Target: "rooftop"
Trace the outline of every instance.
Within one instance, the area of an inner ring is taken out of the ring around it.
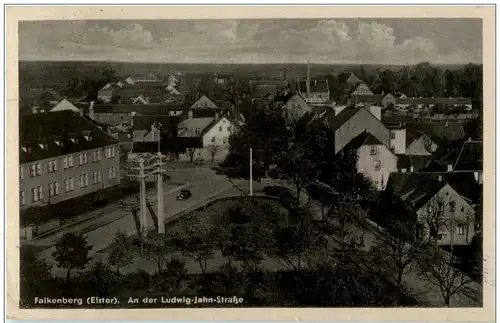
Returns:
[[[313,93],[325,93],[329,91],[328,83],[327,80],[325,80],[311,79],[310,84],[310,92]],[[298,82],[298,86],[299,92],[304,94],[307,93],[307,80],[301,80]]]
[[[191,119],[186,119],[179,123],[178,127],[179,129],[179,137],[191,137],[190,133],[193,133],[197,128],[199,131],[201,136],[202,131],[210,125],[214,120],[214,118],[189,118]]]
[[[462,171],[467,170],[483,170],[483,141],[465,141],[454,165],[454,170],[458,170]]]
[[[25,115],[20,118],[20,164],[63,155],[97,148],[117,143],[118,141],[100,129],[94,124],[88,120],[71,111],[65,110],[62,111]]]

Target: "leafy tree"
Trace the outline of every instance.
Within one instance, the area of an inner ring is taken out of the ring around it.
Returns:
[[[132,252],[128,243],[127,235],[125,232],[118,230],[115,234],[113,241],[113,248],[110,254],[109,259],[110,264],[115,265],[117,274],[120,274],[120,267],[131,263],[133,259],[132,258]]]
[[[52,254],[59,267],[67,269],[66,282],[69,283],[71,271],[73,269],[83,269],[90,260],[88,254],[92,247],[87,242],[83,234],[71,233],[65,233],[56,244],[56,251]]]
[[[177,258],[173,258],[167,263],[163,274],[166,278],[169,285],[174,292],[180,288],[182,281],[186,278],[187,274],[187,269],[184,261]]]
[[[114,272],[110,269],[108,265],[101,262],[97,262],[93,267],[91,271],[88,272],[88,279],[92,288],[96,295],[102,297],[106,296],[110,296],[113,290],[120,282],[118,274]]]
[[[212,282],[215,288],[221,288],[225,294],[230,292],[235,293],[245,288],[248,284],[248,275],[243,271],[239,269],[231,262],[225,262],[219,269],[215,278]]]
[[[39,296],[45,294],[50,288],[50,281],[52,278],[51,271],[51,267],[44,259],[40,258],[34,249],[26,245],[22,245],[20,249],[20,286],[21,306],[26,306],[33,300],[35,296]]]

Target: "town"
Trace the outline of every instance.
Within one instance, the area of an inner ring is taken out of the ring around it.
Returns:
[[[448,70],[427,63],[383,69],[368,69],[362,65],[337,72],[307,61],[302,64],[254,73],[239,68],[201,73],[174,70],[162,74],[150,67],[146,73],[126,74],[104,67],[85,78],[72,78],[60,84],[27,87],[29,82],[21,77],[19,162],[21,261],[21,307],[37,307],[33,300],[44,297],[122,297],[122,304],[101,306],[130,307],[125,301],[131,297],[242,297],[239,306],[326,306],[330,307],[445,306],[482,306],[482,188],[483,184],[482,89],[482,67],[473,63]]]

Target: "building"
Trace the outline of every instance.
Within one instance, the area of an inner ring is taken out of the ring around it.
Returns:
[[[157,76],[152,73],[149,74],[145,76],[130,76],[126,78],[123,82],[125,84],[131,85],[148,83],[150,84],[154,83],[158,83],[161,81],[160,80]]]
[[[413,155],[431,155],[441,146],[446,146],[450,144],[450,142],[461,141],[465,136],[464,124],[460,122],[447,122],[419,122],[409,123],[405,125],[406,131],[406,144],[407,142],[406,154]]]
[[[163,115],[180,116],[187,109],[185,105],[181,104],[144,104],[146,105],[138,104],[91,104],[89,107],[89,117],[98,123],[106,125],[117,125],[125,123],[131,123],[134,115]]]
[[[350,93],[351,97],[356,96],[373,96],[374,94],[365,83],[362,83],[358,85],[357,86],[351,94]]]
[[[65,110],[56,112],[25,115],[20,119],[20,203],[21,209],[32,207],[40,207],[74,198],[120,184],[120,170],[119,159],[120,153],[118,141],[97,127],[93,123],[71,111]]]
[[[390,148],[374,136],[368,132],[363,132],[347,144],[342,150],[356,150],[358,155],[357,170],[366,177],[371,180],[375,188],[379,190],[383,190],[387,183],[390,174],[397,171],[398,157],[392,152]]]
[[[390,107],[388,106],[392,106],[394,107],[396,103],[396,98],[392,93],[388,93],[384,95],[381,101],[381,105],[385,108]]]
[[[336,115],[330,109],[324,115],[324,122],[335,132],[335,153],[337,153],[352,140],[364,132],[370,133],[386,146],[390,147],[390,132],[373,114],[363,107],[359,107],[355,108],[346,108]]]
[[[298,91],[308,104],[324,104],[330,101],[330,91],[329,87],[328,80],[319,80],[315,79],[311,80],[310,71],[310,65],[308,61],[307,66],[307,79],[304,81],[297,81],[297,87]]]
[[[50,109],[50,112],[63,111],[72,111],[79,114],[81,113],[80,109],[78,108],[66,98],[63,98],[63,99],[52,107],[52,109]]]
[[[453,165],[453,171],[458,172],[472,172],[474,175],[474,177],[478,184],[483,184],[483,141],[475,141],[468,139],[462,146],[458,155],[457,159]]]
[[[299,93],[290,93],[290,94],[279,96],[275,96],[272,103],[274,107],[282,108],[286,115],[290,120],[294,120],[296,121],[302,118],[306,114],[312,112],[312,108]]]
[[[390,146],[389,146],[393,151],[396,154],[406,154],[407,143],[406,134],[406,130],[407,129],[402,126],[392,126],[386,125],[386,126],[390,131]]]
[[[137,115],[132,118],[132,129],[133,141],[136,142],[142,141],[143,142],[158,142],[160,134],[167,135],[176,136],[177,126],[180,122],[180,118],[176,116],[160,115]]]
[[[250,96],[252,100],[268,98],[269,97],[273,97],[277,95],[281,95],[285,94],[289,92],[289,82],[286,80],[250,80],[249,83],[250,92]]]
[[[395,102],[395,108],[402,110],[422,110],[427,108],[431,108],[439,106],[450,109],[459,107],[463,107],[468,111],[472,110],[472,104],[471,99],[467,98],[455,98],[451,97],[447,98],[438,97],[434,98],[413,97],[409,98],[405,97],[406,98],[397,98]]]
[[[211,101],[207,96],[203,95],[190,106],[187,110],[190,118],[218,118],[223,113],[232,111],[233,107],[231,103],[223,100],[215,102]]]
[[[389,178],[386,191],[390,191],[392,195],[400,199],[407,207],[407,214],[399,214],[416,223],[415,237],[423,241],[435,241],[441,245],[467,245],[475,234],[475,209],[474,202],[464,192],[472,191],[459,183],[465,179],[463,177],[451,176],[444,174],[410,173],[392,173]],[[478,187],[474,185],[473,190]]]

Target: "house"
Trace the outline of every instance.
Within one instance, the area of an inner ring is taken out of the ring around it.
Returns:
[[[407,145],[406,132],[406,128],[401,126],[397,126],[387,125],[386,126],[390,131],[390,146],[389,146],[393,151],[396,154],[405,154],[406,152]]]
[[[406,130],[407,154],[414,155],[429,155],[435,152],[439,146],[444,146],[453,141],[461,140],[465,135],[465,131],[462,122],[447,122],[416,122],[406,125]]]
[[[308,61],[307,66],[307,79],[302,81],[297,81],[297,89],[307,103],[312,104],[324,104],[330,101],[330,91],[328,81],[327,79],[320,80],[316,79],[311,80],[310,73],[310,65]]]
[[[146,83],[158,83],[160,82],[159,78],[155,75],[151,73],[146,76],[130,76],[125,79],[123,83],[131,85]]]
[[[370,133],[365,131],[349,142],[341,151],[348,150],[356,150],[358,155],[357,170],[366,177],[371,180],[376,189],[383,190],[387,183],[390,174],[397,171],[398,158],[387,145],[383,143],[376,137]]]
[[[361,105],[353,106],[352,105],[349,107],[363,107],[372,113],[378,120],[382,120],[382,107],[375,105],[368,105],[366,106],[362,104]],[[335,115],[337,115],[346,108],[349,106],[347,105],[334,105],[333,108],[334,113],[335,111]]]
[[[293,93],[285,95],[279,96],[275,96],[272,103],[273,107],[282,108],[286,115],[291,120],[298,120],[302,118],[306,114],[312,112],[312,108],[299,93]]]
[[[147,142],[157,142],[160,134],[165,134],[175,136],[177,131],[177,126],[180,122],[180,118],[176,116],[160,115],[135,115],[132,119],[132,123],[131,127],[132,129],[133,141],[136,142],[140,141]]]
[[[439,97],[433,98],[414,97],[408,98],[397,98],[395,102],[395,107],[402,110],[407,110],[410,108],[419,109],[432,108],[437,106],[441,106],[444,108],[450,108],[465,107],[468,111],[472,110],[472,104],[471,99],[467,98],[454,98],[452,97],[446,98]]]
[[[373,114],[363,107],[359,107],[355,108],[346,108],[336,115],[330,109],[324,115],[324,122],[335,132],[335,153],[337,153],[352,140],[364,132],[370,133],[380,141],[380,142],[389,147],[390,143],[390,132]]]
[[[373,94],[371,95],[356,94],[352,94],[348,100],[347,104],[349,105],[358,106],[370,107],[372,105],[379,105],[382,100],[382,96]]]
[[[216,118],[221,115],[221,113],[230,109],[232,105],[227,101],[217,101],[217,104],[210,100],[207,96],[203,95],[188,108],[187,111],[191,118],[205,118],[209,117]]]
[[[186,106],[181,104],[134,104],[95,104],[91,103],[89,107],[89,117],[96,122],[105,125],[117,125],[125,123],[131,123],[132,119],[134,115],[172,115],[179,116],[183,113],[179,113],[179,111],[185,111]]]
[[[398,172],[417,172],[428,171],[429,166],[433,160],[433,156],[421,155],[417,155],[395,154],[398,158],[398,162],[397,167]]]
[[[188,118],[182,121],[178,125],[178,130],[177,137],[181,139],[193,139],[197,137],[202,147],[188,147],[188,151],[180,155],[180,160],[189,161],[193,156],[193,160],[202,160],[200,161],[214,160],[221,161],[225,159],[229,150],[229,136],[238,129],[238,124],[228,116],[224,115],[217,118]],[[190,157],[190,153],[195,155]]]
[[[483,184],[483,141],[473,141],[470,139],[463,143],[463,145],[453,166],[453,171],[458,172],[472,172],[474,175],[474,177],[479,184]]]
[[[119,184],[120,180],[119,148],[118,141],[86,119],[71,111],[64,110],[55,112],[26,115],[20,119],[20,161],[20,208],[38,207],[56,203],[77,197]]]
[[[79,114],[81,113],[80,109],[78,108],[69,101],[68,99],[64,98],[60,101],[60,102],[53,106],[51,110],[50,108],[50,112],[62,111],[66,110],[68,111],[72,111]]]
[[[222,74],[214,73],[214,84],[219,85],[224,85],[228,83],[230,79],[230,75],[224,74]]]
[[[252,100],[265,98],[268,97],[272,97],[276,95],[281,95],[287,93],[289,90],[289,82],[286,80],[250,80],[249,83],[250,92],[250,96]]]
[[[470,243],[475,231],[475,215],[474,202],[463,194],[455,185],[457,181],[451,181],[441,174],[413,173],[392,173],[389,178],[386,191],[390,191],[392,195],[400,199],[407,207],[407,214],[399,214],[416,223],[415,237],[423,241],[435,241],[440,245],[465,245]]]
[[[362,83],[362,80],[353,73],[351,71],[348,76],[345,82],[349,86],[353,86],[359,83]]]
[[[388,93],[384,95],[381,101],[381,105],[385,108],[389,107],[390,106],[395,106],[396,102],[396,98],[392,93]]]
[[[366,84],[362,83],[358,85],[350,95],[351,97],[356,96],[371,96],[375,95],[373,93]]]

